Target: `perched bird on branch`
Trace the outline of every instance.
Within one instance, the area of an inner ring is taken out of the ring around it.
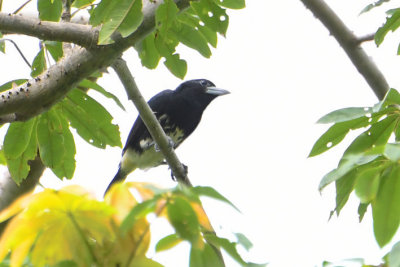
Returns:
[[[217,97],[222,95],[229,94],[229,91],[217,88],[211,81],[204,79],[196,79],[184,82],[178,86],[175,90],[165,90],[152,97],[148,102],[156,117],[169,139],[171,146],[175,149],[195,130],[201,119],[203,113],[207,106]],[[107,188],[106,193],[114,183],[125,181],[126,176],[137,168],[142,169],[146,169],[163,164],[164,160],[163,154],[159,150],[157,145],[154,141],[142,120],[139,115],[133,125],[122,153],[122,157],[117,173]]]

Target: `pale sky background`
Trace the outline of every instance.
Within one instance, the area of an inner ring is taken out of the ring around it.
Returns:
[[[205,201],[206,209],[218,232],[229,237],[230,232],[242,232],[255,244],[250,253],[243,253],[249,261],[270,262],[270,266],[318,266],[323,260],[336,261],[349,258],[366,258],[368,263],[377,264],[390,247],[380,250],[374,239],[370,209],[362,223],[358,223],[357,209],[358,202],[354,194],[339,218],[328,219],[329,213],[334,207],[334,186],[330,186],[320,194],[317,188],[321,177],[336,166],[341,154],[350,140],[322,156],[308,160],[307,156],[316,139],[327,129],[327,125],[315,125],[318,118],[333,110],[350,106],[370,106],[378,102],[376,97],[336,42],[300,1],[263,1],[247,0],[247,9],[229,12],[230,24],[226,38],[220,38],[218,46],[210,60],[203,58],[196,52],[179,46],[179,52],[188,62],[189,69],[185,79],[202,78],[210,79],[219,87],[230,90],[231,94],[217,99],[208,107],[197,130],[177,151],[179,157],[189,168],[189,176],[193,184],[212,186],[238,206],[242,213],[238,213],[230,207],[215,201]],[[77,165],[75,176],[71,181],[61,182],[48,170],[41,181],[45,186],[56,188],[69,184],[80,184],[100,197],[117,170],[121,152],[119,148],[96,149],[77,138]],[[384,22],[388,5],[364,15],[357,15],[370,1],[355,0],[351,1],[337,0],[327,2],[357,35],[371,33]],[[181,81],[170,74],[161,62],[158,70],[148,70],[142,67],[135,51],[131,49],[124,55],[144,96],[149,98],[164,88],[174,89]],[[110,101],[92,93],[97,99],[108,106],[120,128],[123,144],[138,113],[126,99],[125,92],[111,68],[110,73],[98,82],[119,97],[127,109],[124,113]],[[400,79],[398,73],[400,62],[396,54],[399,34],[393,35],[378,49],[372,42],[363,46],[381,69],[392,87],[400,89]],[[16,54],[14,49],[8,44],[8,55],[0,54],[0,84],[16,78],[27,78],[30,71]],[[174,186],[168,168],[162,166],[145,172],[137,170],[127,178],[131,181],[149,181],[170,187]],[[169,267],[185,267],[188,262],[187,245],[174,250],[158,254],[154,258]],[[38,42],[12,36],[31,61],[37,52]],[[170,231],[159,221],[152,231],[155,242]],[[3,7],[4,12],[12,11],[24,1],[6,0]],[[238,266],[228,259],[228,266]]]

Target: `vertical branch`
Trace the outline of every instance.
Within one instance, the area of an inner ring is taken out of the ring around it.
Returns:
[[[330,32],[342,47],[352,62],[359,72],[364,78],[378,98],[378,99],[382,100],[389,88],[387,81],[382,73],[366,53],[360,45],[360,41],[358,39],[347,27],[329,6],[322,0],[301,0],[306,7],[317,17]]]

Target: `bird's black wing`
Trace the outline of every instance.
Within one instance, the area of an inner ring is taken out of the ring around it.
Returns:
[[[151,136],[146,127],[140,116],[138,116],[132,127],[127,139],[125,146],[123,149],[123,154],[128,148],[132,148],[138,151],[143,150],[140,146],[140,141],[151,137]],[[172,97],[174,90],[164,90],[152,97],[148,102],[149,105],[155,114],[158,119],[160,115],[165,113],[167,108],[171,105]]]

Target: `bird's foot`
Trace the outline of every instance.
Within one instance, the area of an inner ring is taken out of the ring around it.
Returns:
[[[188,166],[187,166],[184,164],[182,164],[182,165],[184,169],[184,173],[186,177],[188,173]],[[176,177],[174,175],[172,169],[171,172],[171,177],[173,181],[177,181]]]
[[[168,145],[173,148],[175,145],[174,141],[170,138],[172,137],[167,136],[168,141]],[[160,152],[161,151],[157,143],[155,143],[154,148],[156,152]]]

